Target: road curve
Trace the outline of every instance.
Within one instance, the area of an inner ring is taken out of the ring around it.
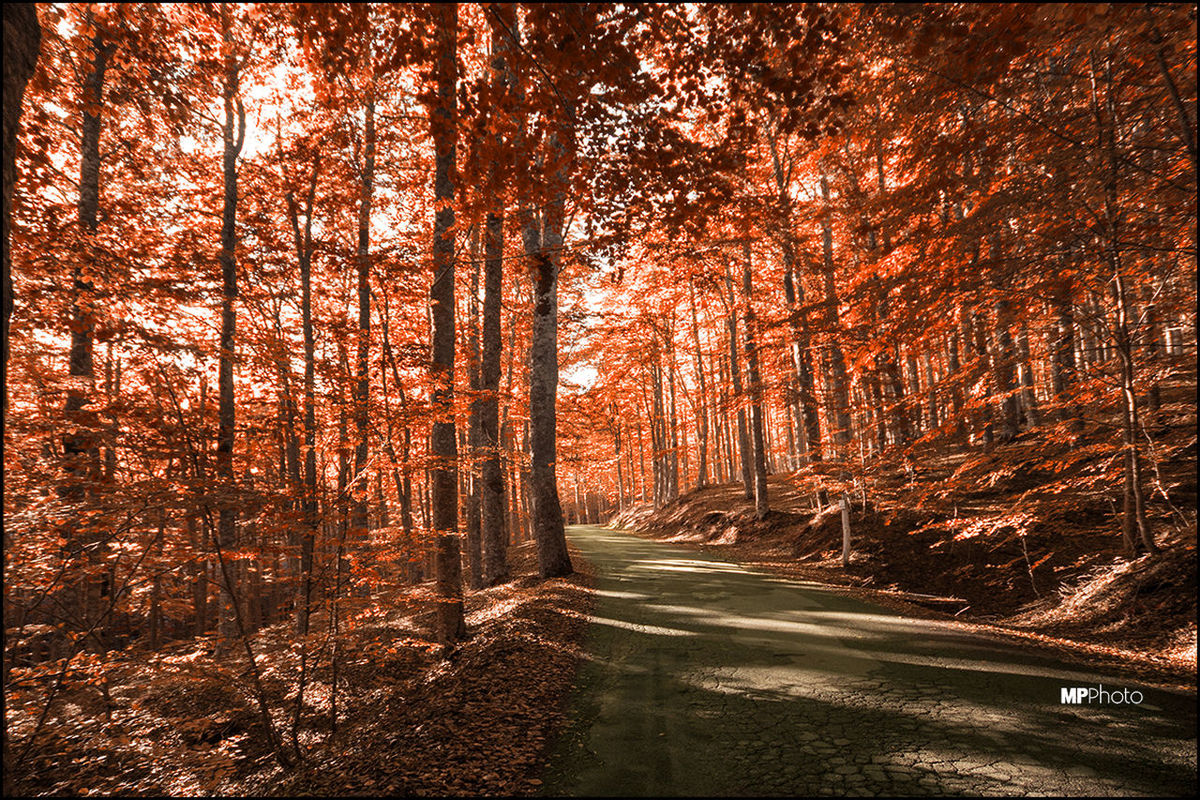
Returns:
[[[930,621],[906,618],[884,608],[800,582],[756,572],[713,556],[596,527],[569,527],[568,536],[595,568],[597,599],[586,642],[589,658],[581,668],[572,699],[567,730],[552,754],[544,785],[545,794],[601,796],[726,795],[1194,795],[1196,788],[1196,711],[1190,698],[1095,674]],[[1097,686],[1141,691],[1142,705],[1063,704],[1062,687]]]

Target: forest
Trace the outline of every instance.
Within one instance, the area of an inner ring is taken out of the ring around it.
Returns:
[[[1125,626],[1167,630],[1195,669],[1195,599],[1142,607],[1157,586],[1193,596],[1196,584],[1197,237],[1196,8],[1191,4],[7,4],[4,8],[4,766],[6,794],[294,792],[534,793],[575,662],[595,576],[569,535],[572,524],[696,530],[727,544],[770,535],[856,584],[967,598],[980,611],[1013,612],[1103,568],[1150,574],[1115,612]],[[369,730],[383,675],[433,710],[383,726],[425,761],[376,785],[322,783],[321,768]],[[453,704],[464,725],[505,713],[492,753],[449,726],[438,736],[480,761],[480,777],[415,734]],[[442,669],[454,688],[429,690]]]

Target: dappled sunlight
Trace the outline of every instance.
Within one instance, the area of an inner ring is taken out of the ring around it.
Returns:
[[[701,561],[673,561],[659,560],[655,561],[640,561],[630,565],[625,569],[632,570],[665,571],[670,572],[703,573],[716,573],[720,572],[745,573],[744,569],[735,565],[705,562]]]
[[[696,618],[703,618],[704,622],[716,628],[722,628],[732,631],[763,631],[784,634],[788,636],[801,635],[842,639],[855,639],[868,638],[868,634],[849,628],[818,624],[792,619],[775,619],[765,616],[752,616],[715,612],[697,608],[670,606],[673,609],[683,608],[684,612],[672,611],[672,613],[681,613]],[[668,608],[657,604],[650,604],[647,608],[658,609]]]
[[[614,590],[596,589],[592,591],[596,596],[610,598],[621,598],[635,600],[649,599],[651,596],[644,593],[630,592]]]
[[[685,637],[698,635],[696,632],[653,625],[641,624],[591,615],[587,618],[594,624],[604,625],[621,628],[632,631],[657,636]]]

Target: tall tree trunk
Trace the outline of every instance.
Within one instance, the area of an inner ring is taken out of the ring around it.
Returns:
[[[467,429],[468,467],[464,474],[470,480],[466,497],[466,563],[468,575],[468,585],[473,589],[480,589],[483,583],[481,529],[481,481],[480,468],[482,457],[482,450],[480,381],[479,288],[481,268],[479,257],[479,233],[477,225],[469,231],[471,272],[468,306],[467,346],[469,375],[468,382],[471,393],[470,409]]]
[[[367,507],[367,480],[363,474],[367,467],[368,453],[369,410],[370,272],[370,220],[373,197],[376,140],[375,117],[375,100],[372,93],[364,104],[364,154],[360,177],[360,192],[357,225],[357,245],[356,258],[358,315],[356,377],[354,388],[355,449],[354,468],[356,481],[352,496],[349,538],[355,548],[361,548],[366,537],[368,524]]]
[[[667,384],[669,395],[668,414],[667,421],[669,437],[664,436],[664,445],[669,448],[667,457],[668,499],[673,500],[679,496],[679,439],[676,395],[674,337],[674,314],[672,309],[671,319],[666,332]]]
[[[617,508],[618,512],[624,507],[625,489],[622,460],[622,428],[616,402],[614,400],[611,405],[612,413],[612,421],[611,428],[614,439],[615,458],[617,473]]]
[[[1051,387],[1053,392],[1057,418],[1063,423],[1078,416],[1069,392],[1077,367],[1075,349],[1074,322],[1069,283],[1064,282],[1054,296],[1053,304],[1056,314],[1054,333],[1050,348]]]
[[[217,537],[222,553],[236,548],[238,517],[237,487],[233,463],[235,428],[235,405],[233,371],[236,325],[235,301],[238,295],[236,268],[237,159],[241,151],[246,130],[245,113],[239,94],[239,72],[228,6],[220,10],[223,40],[227,51],[223,84],[224,123],[223,128],[223,161],[224,201],[222,219],[220,261],[223,284],[219,365],[219,412],[216,473],[223,490],[219,513]],[[235,610],[233,606],[237,592],[234,578],[236,567],[223,572],[219,614],[219,632],[222,646],[227,646],[236,634]]]
[[[845,458],[850,431],[848,384],[844,355],[837,339],[840,327],[838,306],[839,302],[835,287],[832,245],[832,215],[828,177],[822,165],[820,186],[823,202],[823,212],[821,216],[822,244],[822,257],[826,310],[825,318],[826,334],[829,339],[827,366],[830,405],[827,417],[831,430],[830,437],[837,451],[837,458]]]
[[[9,3],[3,7],[3,136],[2,235],[3,303],[3,360],[0,364],[0,389],[3,393],[3,415],[7,414],[7,372],[9,325],[13,304],[10,253],[10,221],[13,189],[16,179],[15,160],[16,146],[25,87],[33,73],[40,53],[41,33],[35,4]],[[7,676],[7,660],[4,669]]]
[[[695,347],[695,367],[698,385],[698,411],[696,416],[697,422],[698,450],[698,467],[697,488],[704,488],[708,482],[708,451],[709,447],[707,410],[708,402],[697,315],[694,283],[689,281],[689,294],[693,339]]]
[[[663,395],[664,391],[659,362],[661,355],[656,346],[655,359],[649,366],[652,395],[652,401],[647,406],[649,416],[650,438],[652,458],[652,471],[654,483],[653,495],[655,509],[663,506],[667,500],[667,482],[664,467],[665,463],[664,456],[665,444],[662,432],[665,426],[663,421],[664,411]]]
[[[501,305],[503,285],[503,269],[504,171],[496,159],[489,164],[489,187],[491,203],[486,219],[484,245],[485,264],[480,375],[480,389],[483,394],[480,409],[480,432],[483,460],[480,470],[481,543],[483,554],[483,584],[488,587],[502,582],[508,577],[507,558],[507,540],[504,521],[504,485],[500,451],[498,404],[501,350]],[[508,64],[509,40],[507,30],[515,30],[515,7],[499,3],[494,8],[497,20],[491,22],[493,96],[500,98],[501,110],[513,83],[513,76]],[[493,147],[497,152],[502,144],[499,133],[493,136]]]
[[[796,392],[791,408],[795,421],[795,452],[801,461],[818,461],[822,458],[818,415],[813,385],[810,336],[802,281],[797,280],[796,269],[795,243],[792,226],[792,198],[789,184],[792,161],[785,165],[778,146],[778,137],[769,131],[768,137],[778,198],[783,209],[783,228],[780,242],[784,265],[783,285],[789,314],[789,326],[792,336],[790,348]]]
[[[93,348],[94,338],[94,276],[99,266],[96,259],[101,161],[100,144],[102,124],[101,111],[108,60],[114,49],[97,31],[91,38],[92,61],[83,81],[83,106],[81,126],[78,215],[80,248],[73,267],[68,374],[73,380],[67,391],[64,414],[69,432],[62,437],[65,471],[69,477],[58,493],[63,499],[73,503],[81,503],[95,495],[95,485],[101,476],[100,450],[97,441],[97,418],[86,407],[92,404],[91,392],[95,385]],[[75,556],[84,555],[90,565],[102,559],[101,547],[102,534],[89,525],[80,525],[66,535],[68,551]],[[89,629],[103,602],[105,587],[102,580],[84,578],[78,587],[81,629]],[[103,631],[97,631],[93,641],[98,645],[103,639]]]
[[[784,241],[784,280],[785,300],[788,306],[790,323],[793,340],[791,350],[796,389],[794,408],[797,436],[797,452],[803,461],[820,461],[822,456],[818,411],[814,390],[810,335],[808,329],[807,314],[803,309],[805,298],[802,284],[794,275],[795,256],[793,244],[789,238]]]
[[[1135,369],[1129,304],[1123,269],[1120,237],[1122,213],[1119,192],[1119,162],[1117,150],[1117,122],[1110,60],[1106,62],[1104,71],[1105,101],[1103,114],[1095,94],[1097,82],[1093,71],[1093,109],[1099,133],[1099,143],[1106,153],[1108,170],[1105,177],[1103,242],[1105,257],[1112,274],[1111,284],[1116,318],[1113,332],[1119,364],[1122,395],[1124,460],[1123,533],[1127,550],[1132,554],[1140,547],[1152,553],[1159,552],[1146,518],[1138,434],[1140,429],[1139,410],[1135,388]]]
[[[1033,368],[1029,343],[1028,326],[1023,318],[1018,329],[1017,346],[1018,368],[1018,378],[1021,388],[1021,406],[1026,422],[1027,428],[1032,429],[1039,425],[1039,415],[1034,383]]]
[[[458,5],[452,3],[432,7],[436,29],[435,67],[437,94],[430,116],[435,152],[435,213],[433,247],[433,278],[430,294],[433,326],[432,337],[432,367],[433,389],[431,403],[434,420],[431,433],[430,452],[433,463],[430,471],[432,528],[437,541],[436,574],[438,601],[438,637],[445,642],[456,642],[465,635],[457,501],[457,444],[453,415],[455,336],[454,274],[455,270],[454,194],[456,177],[457,100],[456,96]]]
[[[531,503],[531,425],[529,420],[525,420],[522,425],[522,447],[520,455],[520,515],[522,524],[520,534],[521,541],[527,541],[533,538],[533,517]],[[528,351],[525,358],[528,363]]]
[[[926,412],[927,428],[931,432],[936,430],[940,425],[936,382],[932,356],[927,348],[922,355],[922,361],[927,388]]]
[[[974,350],[974,356],[978,365],[978,371],[983,374],[984,396],[980,405],[980,417],[982,421],[982,431],[985,447],[989,452],[994,445],[995,437],[992,399],[995,393],[996,375],[990,359],[987,334],[982,315],[972,310],[968,318]]]
[[[551,180],[551,195],[542,215],[543,229],[539,238],[536,226],[536,215],[531,212],[528,197],[523,198],[524,213],[523,238],[534,282],[534,300],[530,365],[530,412],[531,446],[530,489],[533,508],[533,534],[537,544],[539,573],[543,579],[570,574],[573,570],[566,546],[565,533],[556,483],[556,398],[558,379],[557,327],[557,286],[562,254],[567,162],[571,156],[573,132],[568,122],[553,124],[549,137],[550,162],[558,164]],[[528,167],[529,152],[520,155]]]
[[[207,596],[208,592],[207,561],[205,555],[204,538],[198,530],[197,519],[194,513],[189,513],[186,522],[188,541],[193,555],[189,565],[189,571],[193,610],[193,636],[203,636],[207,630]]]
[[[919,398],[921,390],[920,383],[920,376],[915,351],[911,347],[906,348],[905,359],[906,372],[908,380],[907,396],[911,398],[910,407],[906,409],[906,415],[911,417],[911,421],[914,429],[914,435],[918,435],[921,431],[921,416],[919,406]]]
[[[729,333],[729,359],[733,400],[737,405],[737,441],[739,450],[744,499],[755,500],[751,445],[742,395],[742,384],[738,359],[736,311],[736,300],[730,266],[727,262],[725,277],[729,307],[728,325]]]
[[[756,338],[756,320],[753,306],[752,287],[751,252],[749,239],[743,241],[743,297],[745,304],[745,336],[749,386],[751,397],[751,421],[753,441],[754,485],[755,514],[760,521],[769,513],[764,425],[761,384]]]
[[[958,436],[962,435],[965,428],[962,418],[962,408],[964,401],[964,379],[960,373],[961,367],[960,358],[959,335],[958,331],[952,329],[948,338],[947,345],[946,361],[948,373],[951,380],[951,408],[956,421]]]
[[[640,484],[640,502],[644,504],[646,501],[646,477],[645,458],[642,423],[641,425],[642,416],[640,413],[637,417],[637,435]]]
[[[299,210],[293,193],[289,191],[286,196],[295,247],[300,268],[302,327],[304,355],[304,471],[302,497],[302,529],[300,545],[300,573],[295,606],[295,629],[298,634],[305,635],[309,632],[311,608],[313,557],[315,540],[319,523],[319,513],[317,495],[316,429],[315,414],[315,339],[312,315],[312,295],[311,266],[313,250],[312,239],[312,222],[315,194],[320,165],[320,150],[314,149],[310,178],[304,207],[305,223],[302,231],[299,221]]]
[[[1005,298],[1000,296],[995,302],[996,325],[994,338],[995,344],[992,361],[997,391],[1001,403],[1000,429],[999,434],[1001,441],[1009,441],[1017,435],[1019,415],[1019,401],[1015,387],[1014,365],[1015,357],[1012,336],[1010,330],[1011,317],[1009,301]]]
[[[401,526],[406,562],[406,579],[411,583],[417,583],[423,580],[413,522],[411,471],[411,426],[409,421],[406,396],[391,346],[389,337],[390,319],[386,297],[384,293],[382,329],[384,358],[390,368],[394,386],[399,397],[403,431],[401,439],[401,456],[397,458],[393,445],[391,408],[384,407],[388,417],[387,435],[385,445],[393,466],[393,478],[400,506]],[[381,378],[381,392],[386,405],[388,393],[386,373]]]
[[[710,347],[708,363],[709,373],[713,377],[711,389],[711,428],[713,432],[714,452],[714,468],[715,478],[718,483],[732,482],[732,474],[727,468],[731,460],[728,451],[726,432],[723,422],[726,410],[722,400],[725,383],[722,379],[722,371],[718,365],[723,363],[724,358],[719,358]]]

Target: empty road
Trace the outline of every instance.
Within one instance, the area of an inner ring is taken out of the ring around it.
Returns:
[[[906,618],[890,610],[807,584],[753,571],[705,554],[596,527],[574,526],[567,535],[595,567],[597,600],[586,642],[589,658],[580,669],[566,733],[553,752],[544,789],[554,795],[1190,795],[1196,791],[1196,717],[1193,699],[1096,674],[931,621]],[[1062,687],[1099,687],[1142,692],[1142,704],[1063,704]]]

